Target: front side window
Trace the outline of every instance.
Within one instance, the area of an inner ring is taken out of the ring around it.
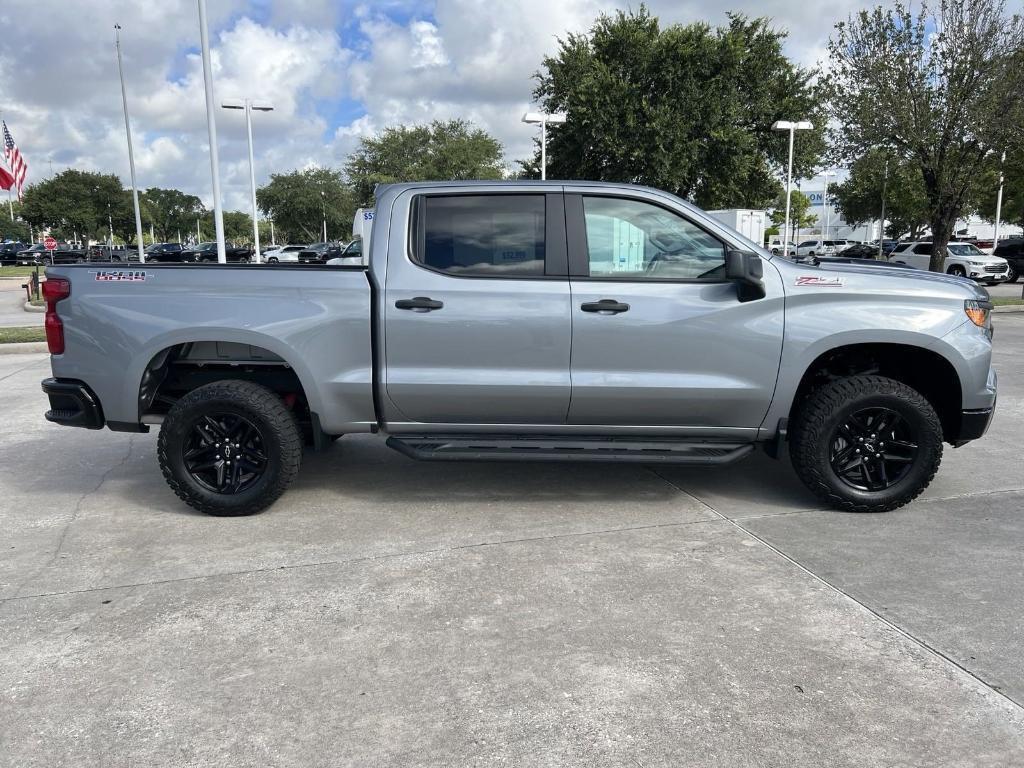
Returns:
[[[724,270],[725,250],[722,243],[692,222],[659,206],[636,200],[599,196],[583,198],[590,277],[621,279],[722,279]]]
[[[453,275],[495,277],[543,276],[545,272],[545,197],[541,195],[466,195],[462,196],[425,196],[420,203],[420,221],[417,228],[416,260],[426,267]]]
[[[952,243],[948,245],[948,250],[953,254],[959,256],[979,256],[984,255],[977,247],[969,243],[960,243],[954,244]]]
[[[804,241],[800,243],[798,247],[804,248],[805,247],[811,247],[816,245],[818,241]]]

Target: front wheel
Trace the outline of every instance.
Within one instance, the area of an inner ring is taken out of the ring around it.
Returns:
[[[790,454],[796,472],[805,485],[828,505],[850,512],[883,512],[905,505],[915,498],[929,485],[939,466],[942,455],[942,427],[934,408],[919,392],[900,382],[882,376],[862,375],[834,381],[812,393],[800,407],[791,433]]]
[[[296,475],[301,461],[302,439],[295,418],[276,394],[264,386],[242,380],[222,380],[200,387],[188,393],[174,404],[162,424],[158,442],[158,460],[166,481],[177,496],[198,511],[217,516],[238,516],[254,514],[271,505],[286,489]]]
[[[1016,283],[1020,277],[1017,267],[1011,263],[1008,268],[1008,274],[1007,278],[1005,282],[1010,283]]]
[[[962,277],[966,277],[966,270],[962,266],[958,265],[953,265],[948,268],[947,273],[954,276]]]

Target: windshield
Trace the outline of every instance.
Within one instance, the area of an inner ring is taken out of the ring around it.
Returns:
[[[948,248],[949,252],[958,256],[969,256],[984,255],[977,247],[969,243],[949,243]]]

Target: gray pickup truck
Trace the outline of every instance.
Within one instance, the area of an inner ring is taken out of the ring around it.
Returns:
[[[939,468],[943,441],[956,446],[984,435],[994,411],[996,391],[988,294],[964,279],[879,265],[798,264],[773,255],[673,195],[646,188],[581,182],[406,183],[379,188],[366,265],[147,265],[121,269],[89,264],[48,268],[46,326],[54,377],[42,382],[51,404],[46,419],[64,425],[140,433],[159,423],[158,458],[172,491],[197,510],[216,515],[252,514],[275,502],[296,475],[305,443],[321,449],[343,434],[384,432],[391,448],[424,460],[613,461],[712,465],[733,462],[761,445],[774,457],[787,447],[801,480],[827,504],[849,511],[883,511],[905,504],[923,491]]]

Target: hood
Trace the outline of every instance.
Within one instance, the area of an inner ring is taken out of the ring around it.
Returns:
[[[879,278],[887,282],[894,280],[903,280],[922,281],[934,284],[958,286],[972,293],[978,300],[989,301],[989,292],[972,280],[951,275],[910,268],[891,266],[883,262],[861,265],[850,263],[831,263],[823,262],[816,266],[792,265],[810,270],[819,270],[823,273],[836,273]]]

